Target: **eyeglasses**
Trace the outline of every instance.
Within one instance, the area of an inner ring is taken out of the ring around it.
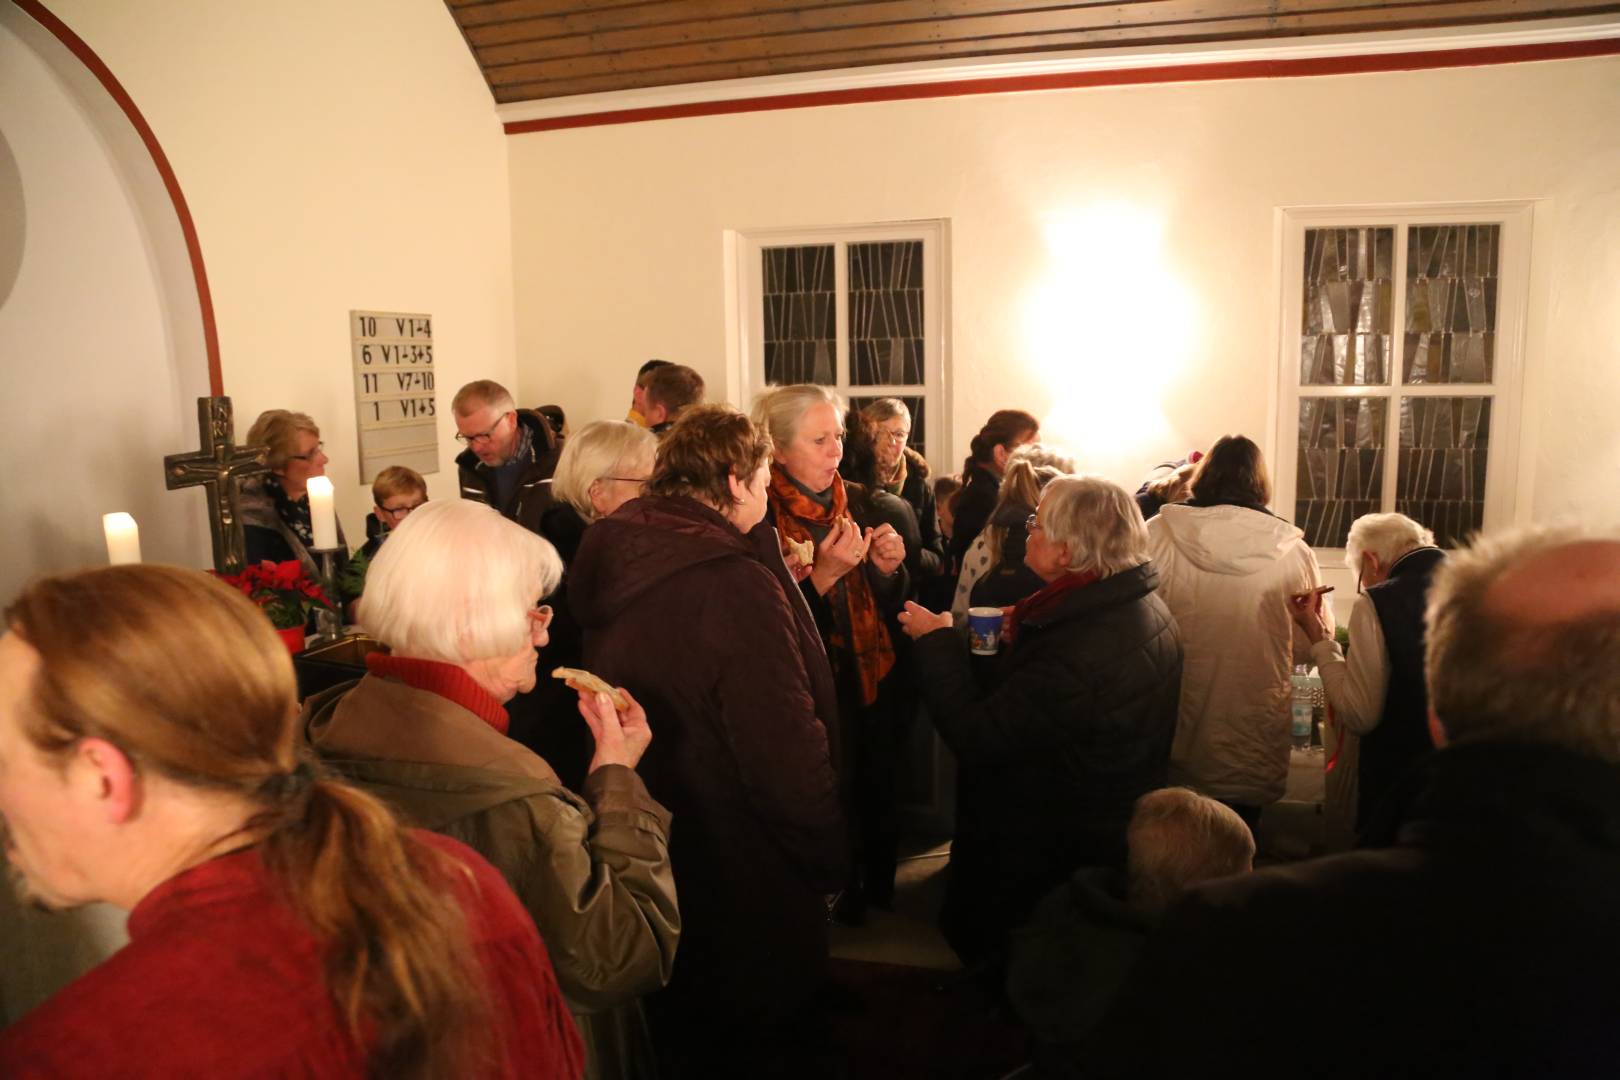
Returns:
[[[481,444],[490,441],[495,430],[497,430],[506,417],[512,415],[511,411],[502,414],[489,429],[483,432],[469,435],[458,433],[454,436],[455,440],[465,445]]]
[[[289,460],[311,461],[324,452],[324,442],[317,442],[316,446],[310,452],[303,454],[288,454]]]
[[[394,507],[383,506],[378,508],[384,513],[390,517],[397,520],[426,504],[428,500],[424,499],[416,503],[404,506]]]
[[[645,484],[650,480],[650,476],[638,477],[634,477],[614,476],[610,475],[601,477],[602,480],[639,484]]]
[[[1030,532],[1042,531],[1045,527],[1039,522],[1037,514],[1030,514],[1025,520],[1024,524],[1027,531]]]
[[[878,441],[894,441],[904,443],[909,439],[910,431],[905,429],[889,430],[878,429],[877,435]]]

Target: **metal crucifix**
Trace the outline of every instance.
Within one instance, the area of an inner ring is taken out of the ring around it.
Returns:
[[[245,541],[239,511],[239,491],[241,482],[248,477],[268,472],[268,446],[233,446],[233,417],[230,397],[202,397],[197,400],[201,447],[199,451],[165,456],[164,461],[165,482],[169,490],[202,485],[206,489],[215,569],[222,574],[237,574],[243,569],[245,561]]]

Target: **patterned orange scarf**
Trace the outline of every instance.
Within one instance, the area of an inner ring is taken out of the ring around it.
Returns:
[[[870,705],[876,700],[879,682],[892,669],[896,657],[862,566],[847,573],[827,596],[835,616],[836,628],[829,643],[835,659],[853,659],[860,682],[863,705]],[[842,477],[834,474],[831,504],[824,507],[804,493],[780,465],[772,463],[768,497],[782,538],[801,542],[813,540],[809,524],[830,528],[840,518],[848,516],[848,500]]]

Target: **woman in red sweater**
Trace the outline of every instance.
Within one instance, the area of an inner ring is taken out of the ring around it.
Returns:
[[[33,902],[58,909],[103,900],[129,911],[130,944],[0,1035],[0,1076],[62,1075],[555,1076],[578,1076],[582,1052],[536,929],[498,874],[469,849],[448,839],[402,829],[382,803],[318,773],[300,755],[290,658],[267,621],[244,596],[200,572],[135,564],[46,579],[27,589],[7,611],[0,646],[0,805],[7,855]]]

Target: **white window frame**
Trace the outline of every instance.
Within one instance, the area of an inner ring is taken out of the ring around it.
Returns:
[[[1293,520],[1297,479],[1299,404],[1301,397],[1388,397],[1382,507],[1394,511],[1399,460],[1399,398],[1479,396],[1493,398],[1482,527],[1488,531],[1514,522],[1524,493],[1518,483],[1524,383],[1526,318],[1529,296],[1533,203],[1525,200],[1467,203],[1283,208],[1278,212],[1279,335],[1273,446],[1274,507],[1288,520]],[[1500,224],[1496,342],[1492,383],[1454,383],[1404,384],[1400,381],[1406,308],[1405,280],[1408,230],[1413,225]],[[1388,384],[1369,386],[1306,386],[1300,378],[1304,235],[1309,228],[1393,226],[1396,234],[1392,268],[1392,344]],[[1342,547],[1315,549],[1322,569],[1348,572]]]
[[[924,397],[926,409],[924,455],[935,467],[945,461],[951,450],[951,406],[948,373],[948,223],[942,219],[803,228],[730,229],[726,234],[728,353],[728,394],[747,411],[758,394],[765,389],[763,335],[763,249],[776,247],[834,244],[836,331],[835,390],[846,402],[852,397]],[[924,338],[924,387],[851,384],[848,324],[848,244],[920,239],[923,245]]]

